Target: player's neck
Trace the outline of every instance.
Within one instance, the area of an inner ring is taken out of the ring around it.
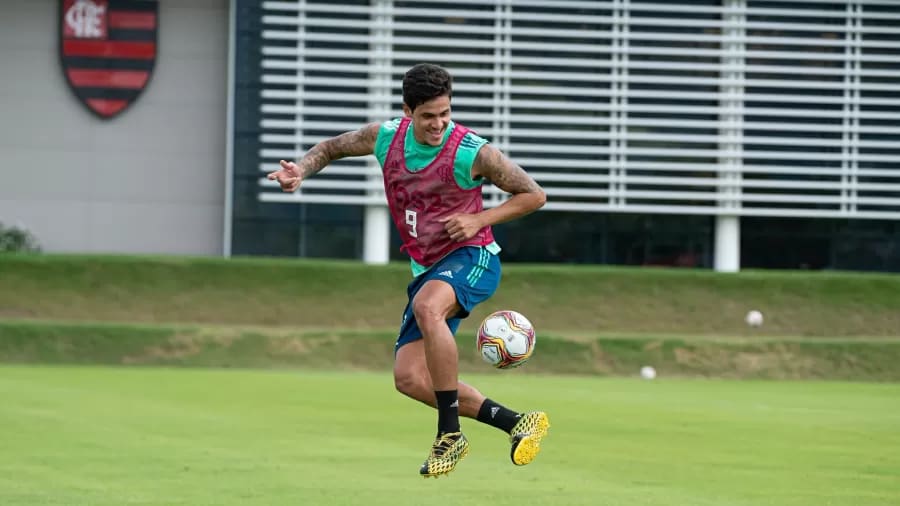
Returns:
[[[440,148],[445,144],[455,125],[456,124],[450,120],[442,138],[441,144],[437,145],[436,146],[421,142],[416,138],[415,125],[411,123],[409,127],[410,133],[407,137],[407,141],[411,139],[417,148],[428,149]]]

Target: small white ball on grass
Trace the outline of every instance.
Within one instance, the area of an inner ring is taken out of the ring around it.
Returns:
[[[657,373],[655,369],[651,366],[643,366],[640,370],[640,374],[643,379],[651,380],[655,378]]]
[[[745,318],[745,322],[752,327],[758,327],[762,325],[764,320],[763,315],[760,311],[756,310],[752,310],[747,313]]]

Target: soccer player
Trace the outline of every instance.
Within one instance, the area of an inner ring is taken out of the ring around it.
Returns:
[[[468,441],[461,431],[459,416],[473,418],[509,433],[512,463],[520,466],[532,462],[549,427],[548,415],[540,411],[518,413],[490,399],[471,386],[458,380],[458,352],[454,336],[463,318],[495,292],[501,275],[498,244],[494,240],[490,226],[529,214],[544,205],[546,197],[539,185],[521,168],[484,139],[451,119],[452,76],[439,66],[422,63],[407,70],[402,83],[404,117],[380,123],[373,123],[315,144],[297,163],[281,160],[281,168],[267,177],[279,183],[284,192],[295,192],[306,178],[315,175],[332,161],[345,157],[374,154],[382,166],[384,186],[391,214],[403,243],[401,249],[410,256],[413,279],[407,288],[408,298],[395,348],[394,380],[396,388],[403,394],[438,409],[437,436],[419,474],[428,477],[450,473],[468,452]],[[481,185],[486,179],[513,196],[495,208],[484,210]]]

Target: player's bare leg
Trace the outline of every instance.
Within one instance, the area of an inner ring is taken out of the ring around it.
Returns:
[[[474,419],[501,429],[510,435],[511,449],[510,456],[513,463],[517,465],[527,464],[534,460],[540,448],[540,444],[549,429],[549,421],[545,413],[536,411],[519,414],[487,398],[476,388],[458,380],[459,415]],[[399,392],[434,408],[437,407],[434,391],[426,364],[424,344],[423,340],[416,340],[399,348],[395,357],[394,372],[395,387]]]
[[[425,361],[438,411],[438,434],[429,456],[419,471],[424,476],[438,476],[451,472],[459,461],[468,454],[468,442],[460,430],[459,417],[458,382],[458,352],[453,334],[446,322],[447,317],[459,311],[455,292],[452,286],[441,281],[433,280],[425,283],[412,301],[412,309],[417,324],[423,335]]]
[[[416,295],[411,306],[419,328],[422,332],[427,366],[435,391],[456,390],[458,381],[458,355],[455,339],[446,322],[447,318],[460,310],[453,287],[441,281],[433,280],[425,283]]]
[[[433,386],[427,367],[425,357],[424,340],[417,340],[402,346],[397,352],[394,365],[394,376],[395,386],[398,391],[409,397],[437,409]],[[485,400],[485,396],[475,388],[459,380],[458,383],[459,416],[476,419],[479,411]]]

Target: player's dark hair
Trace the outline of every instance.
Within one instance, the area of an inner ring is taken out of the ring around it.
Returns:
[[[403,101],[411,110],[428,101],[444,95],[450,97],[452,93],[452,79],[449,73],[441,67],[433,64],[421,63],[409,69],[404,76],[402,83]]]

